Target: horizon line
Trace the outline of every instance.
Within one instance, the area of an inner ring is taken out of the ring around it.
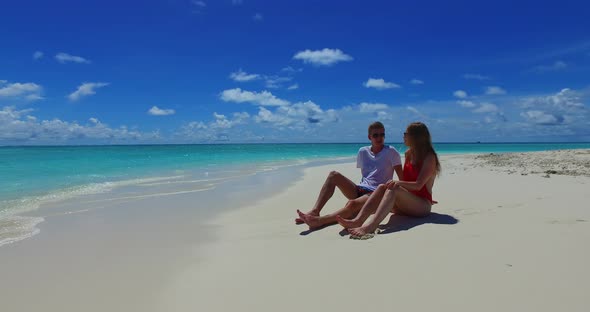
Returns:
[[[199,145],[270,145],[274,144],[278,145],[315,144],[352,144],[356,145],[361,144],[370,144],[370,142],[290,142],[257,142],[231,143],[217,142],[215,143],[149,143],[127,144],[49,144],[41,144],[37,145],[33,144],[29,145],[0,145],[0,148],[15,147],[87,147],[110,146],[176,146]],[[590,142],[582,141],[573,141],[559,142],[551,141],[545,142],[533,141],[511,142],[488,142],[474,141],[462,142],[456,141],[458,142],[433,142],[433,144],[511,144],[590,144]],[[403,142],[392,142],[384,144],[403,144]]]

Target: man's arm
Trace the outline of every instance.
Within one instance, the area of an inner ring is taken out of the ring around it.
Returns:
[[[405,180],[403,178],[403,172],[402,165],[396,165],[395,167],[394,165],[394,170],[396,173],[399,180],[401,181]]]
[[[393,147],[392,159],[392,163],[395,173],[396,171],[397,176],[400,181],[403,181],[403,170],[402,166],[401,155]]]

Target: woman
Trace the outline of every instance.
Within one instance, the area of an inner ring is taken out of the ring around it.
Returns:
[[[372,235],[390,211],[396,214],[418,217],[424,217],[430,214],[432,204],[437,203],[432,198],[432,190],[436,176],[440,173],[440,163],[432,145],[430,134],[426,125],[420,122],[416,122],[409,125],[404,135],[404,144],[409,147],[405,154],[405,161],[403,171],[403,181],[391,181],[384,185],[380,185],[374,193],[377,197],[384,196],[376,209],[373,201],[369,199],[354,219],[348,219],[343,215],[337,217],[337,221],[348,230],[352,238],[367,238],[368,234]],[[371,219],[367,220],[373,212],[375,214]]]

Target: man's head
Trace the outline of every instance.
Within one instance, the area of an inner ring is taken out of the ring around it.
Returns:
[[[380,122],[376,121],[369,125],[368,130],[368,138],[371,142],[373,146],[380,146],[384,145],[385,132],[385,128],[383,124]]]

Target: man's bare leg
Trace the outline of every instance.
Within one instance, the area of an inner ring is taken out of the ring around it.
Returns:
[[[357,198],[357,187],[355,183],[343,175],[336,171],[331,171],[327,177],[314,206],[311,210],[306,213],[307,215],[318,216],[325,205],[328,201],[333,195],[336,187],[338,187],[345,197],[349,199],[349,200]],[[296,218],[296,223],[302,222],[301,218]]]
[[[358,198],[348,201],[344,207],[340,209],[333,213],[322,216],[315,216],[307,214],[297,211],[302,221],[308,225],[310,229],[315,229],[329,224],[333,224],[337,222],[337,216],[345,216],[348,218],[353,218],[361,209],[370,196],[365,195]]]

